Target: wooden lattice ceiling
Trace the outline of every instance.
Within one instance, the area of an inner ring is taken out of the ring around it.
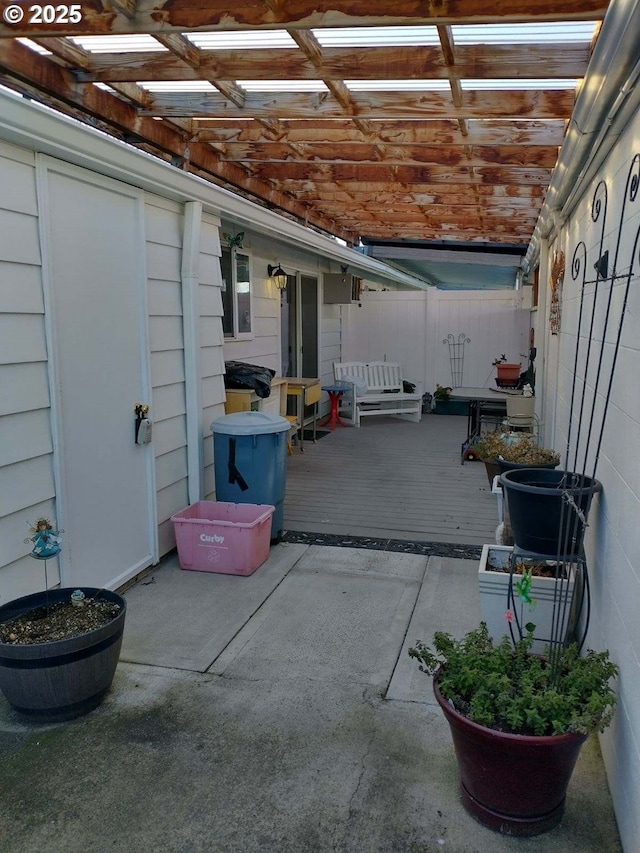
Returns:
[[[362,238],[526,244],[531,236],[575,100],[576,87],[559,82],[584,78],[592,46],[589,39],[549,42],[534,38],[496,43],[459,39],[467,25],[601,21],[607,0],[507,0],[494,4],[469,0],[443,0],[435,4],[401,0],[308,0],[224,0],[86,0],[78,6],[37,7],[0,0],[0,10],[22,8],[22,22],[0,24],[0,83],[58,109],[311,226],[355,244]],[[335,46],[323,44],[323,33],[336,28],[392,27],[399,34],[416,25],[433,27],[434,43],[358,46],[356,41]],[[194,34],[262,30],[265,44],[247,49],[197,47]],[[147,34],[150,47],[141,51],[115,52],[120,35]],[[73,36],[112,36],[113,52],[98,52],[73,40]],[[43,23],[60,12],[32,13],[36,9],[79,9],[80,23]],[[192,91],[157,91],[159,82],[190,86]],[[495,79],[511,81],[513,89],[485,89]],[[411,90],[417,81],[433,81],[436,91]],[[323,91],[294,91],[301,84],[314,86],[320,80]],[[275,48],[269,40],[285,36],[290,46]],[[383,90],[393,80],[405,81],[397,92]],[[377,81],[375,91],[361,91],[362,81]],[[204,81],[206,91],[193,91],[195,81]],[[258,92],[245,81],[264,81]]]

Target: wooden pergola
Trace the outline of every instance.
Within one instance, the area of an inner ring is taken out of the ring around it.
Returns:
[[[559,81],[580,81],[586,74],[593,41],[507,40],[502,43],[456,40],[456,34],[471,25],[601,21],[607,8],[607,0],[506,0],[493,6],[473,0],[446,0],[437,4],[382,0],[241,0],[235,4],[211,0],[87,0],[76,6],[29,6],[0,0],[0,83],[294,219],[356,245],[363,239],[528,244],[576,101],[576,84],[558,87]],[[382,26],[405,32],[418,26],[433,27],[434,39],[428,43],[370,44],[323,45],[322,32],[355,27],[366,36]],[[262,31],[263,45],[245,48],[197,46],[195,34]],[[108,36],[115,49],[93,50],[74,41],[79,36]],[[146,49],[134,51],[115,46],[126,35],[148,36]],[[269,38],[286,36],[288,46],[272,47]],[[185,84],[160,90],[149,83]],[[257,80],[265,84],[259,90],[242,83]],[[491,86],[496,81],[510,81],[509,88]]]

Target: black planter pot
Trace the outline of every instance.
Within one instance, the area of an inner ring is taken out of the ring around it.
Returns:
[[[116,593],[91,587],[80,587],[88,599],[100,592],[100,597],[121,605],[121,611],[112,621],[101,627],[71,639],[26,645],[0,644],[0,689],[7,700],[17,711],[35,721],[52,722],[72,719],[95,708],[110,688],[119,658],[126,612],[126,601]],[[8,621],[36,608],[69,599],[75,588],[63,588],[21,597],[0,607],[0,622]]]
[[[552,557],[557,555],[576,556],[581,553],[584,535],[584,525],[574,510],[563,499],[563,490],[567,492],[585,516],[588,512],[593,496],[603,488],[596,479],[570,472],[529,467],[509,471],[501,474],[500,480],[506,500],[514,542],[517,547],[541,555]]]
[[[581,748],[587,736],[573,733],[553,736],[529,736],[503,733],[474,723],[456,711],[439,692],[436,673],[433,684],[434,694],[449,724],[459,767],[462,801],[467,811],[482,824],[500,833],[516,836],[534,836],[550,830],[560,822],[563,814],[567,788]]]

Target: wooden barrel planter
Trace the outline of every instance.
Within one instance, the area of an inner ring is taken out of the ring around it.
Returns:
[[[29,644],[0,643],[0,689],[14,710],[35,721],[54,722],[72,719],[95,708],[110,688],[119,658],[126,612],[126,601],[115,592],[89,587],[80,587],[87,598],[97,596],[120,605],[118,615],[105,625],[69,639]],[[74,588],[63,588],[21,597],[0,607],[0,623],[10,621],[38,608],[70,599]]]

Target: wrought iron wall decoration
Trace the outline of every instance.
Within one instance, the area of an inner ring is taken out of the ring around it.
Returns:
[[[580,530],[587,525],[591,505],[587,502],[586,509],[581,509],[574,498],[576,485],[585,492],[596,477],[632,282],[637,286],[640,269],[640,227],[637,215],[640,186],[640,153],[632,158],[627,176],[617,230],[611,232],[607,223],[608,191],[604,179],[598,182],[591,201],[591,220],[599,232],[597,240],[589,240],[594,249],[590,251],[583,239],[579,240],[573,252],[570,271],[572,281],[579,286],[577,329],[573,359],[567,430],[565,471],[561,483],[563,520],[560,525],[562,532],[557,545],[556,565],[562,567],[575,542],[580,540]],[[551,663],[563,642],[563,629],[571,603],[566,593],[566,581],[557,572],[551,647]],[[579,640],[581,645],[585,640],[589,622],[589,579],[584,552],[581,547],[577,562],[587,599],[586,616]],[[554,259],[553,275],[560,283],[560,257]],[[632,249],[627,256],[627,245]]]
[[[599,459],[631,285],[640,270],[640,225],[636,231],[628,258],[621,257],[625,223],[631,223],[633,212],[629,207],[638,200],[640,185],[640,154],[636,154],[631,163],[627,177],[617,231],[606,238],[615,243],[615,248],[605,248],[605,243],[608,194],[604,179],[597,185],[592,199],[591,218],[600,228],[596,259],[590,259],[584,239],[579,241],[573,253],[571,269],[572,281],[580,281],[580,299],[567,442],[567,462],[571,460],[569,450],[573,454],[572,464],[586,471],[589,455],[592,454],[593,477]],[[585,306],[585,293],[593,285],[592,305],[590,312]],[[609,354],[603,342],[611,340],[613,335],[613,346]],[[585,380],[591,370],[593,374],[589,383],[591,387],[589,393]],[[590,270],[595,270],[595,277],[586,278]],[[621,295],[617,294],[616,285],[622,287]],[[580,378],[578,368],[579,364],[583,365]],[[604,406],[597,401],[600,396],[604,401]]]
[[[549,659],[552,665],[559,659],[561,646],[566,642],[565,625],[574,602],[568,592],[567,576],[575,570],[585,615],[577,640],[581,647],[588,632],[590,606],[589,577],[581,538],[593,503],[583,499],[598,482],[596,477],[631,286],[638,284],[640,269],[640,227],[637,214],[640,191],[640,154],[635,154],[628,170],[617,230],[611,230],[607,224],[608,191],[604,180],[600,180],[594,191],[591,204],[591,220],[598,233],[597,239],[589,239],[590,251],[584,239],[579,240],[573,252],[570,270],[571,280],[579,286],[575,343],[572,364],[567,372],[572,374],[570,391],[564,471],[557,486],[562,496],[558,538],[555,559],[555,586]],[[552,274],[557,286],[564,274],[563,260],[558,254],[554,259]]]
[[[462,383],[464,362],[464,350],[465,344],[470,343],[470,340],[465,333],[460,333],[456,339],[452,333],[449,333],[447,337],[443,340],[443,344],[448,344],[449,348],[449,355],[452,380],[452,387],[461,387]]]

